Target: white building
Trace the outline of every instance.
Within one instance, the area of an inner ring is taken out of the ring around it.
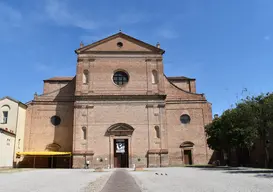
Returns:
[[[16,153],[23,151],[24,137],[25,122],[26,114],[26,110],[27,106],[24,104],[16,100],[9,97],[5,97],[0,100],[0,167],[13,167],[13,164],[16,160]]]

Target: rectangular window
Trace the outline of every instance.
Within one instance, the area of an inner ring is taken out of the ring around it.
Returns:
[[[3,123],[3,124],[7,124],[8,116],[8,111],[3,111],[3,121],[2,119]]]

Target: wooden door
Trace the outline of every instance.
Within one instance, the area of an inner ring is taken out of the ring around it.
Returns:
[[[128,139],[115,139],[114,142],[114,167],[119,168],[123,167],[121,168],[129,167],[128,154]],[[120,143],[124,148],[124,151],[121,151],[117,150],[117,142],[119,146]]]
[[[191,150],[184,150],[184,164],[188,165],[192,165],[192,157]]]

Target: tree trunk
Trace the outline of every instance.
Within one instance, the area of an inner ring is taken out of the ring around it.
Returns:
[[[267,144],[265,139],[264,141],[264,146],[265,160],[264,164],[265,163],[264,165],[266,165],[263,167],[268,168],[269,168],[269,154]]]

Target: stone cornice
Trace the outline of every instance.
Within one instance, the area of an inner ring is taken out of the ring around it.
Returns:
[[[77,58],[77,62],[94,62],[95,60],[95,58]]]
[[[210,103],[206,100],[188,100],[178,99],[175,99],[171,100],[166,100],[166,104],[185,104],[196,103],[200,103],[198,104],[202,103],[204,104],[205,103]]]
[[[162,58],[157,58],[156,61],[159,62],[163,60]]]
[[[158,104],[158,108],[164,108],[165,106],[165,104]]]
[[[155,106],[152,104],[148,104],[147,103],[146,108],[153,108]]]
[[[76,155],[94,155],[94,151],[73,151],[73,153],[71,154]]]
[[[147,154],[168,154],[168,149],[149,149],[147,152]]]
[[[159,54],[155,52],[145,51],[86,51],[83,53],[81,54],[114,54],[112,55],[122,54],[126,55],[127,54],[144,55],[149,55],[154,54],[159,55]]]
[[[167,95],[86,95],[82,96],[76,96],[75,99],[76,101],[93,100],[91,101],[106,100],[118,101],[121,100],[121,101],[128,100],[165,100],[166,96]]]
[[[81,109],[86,108],[87,109],[91,109],[95,107],[92,105],[86,105],[82,104],[82,105],[77,104],[73,106],[75,107],[73,108]]]
[[[32,105],[66,105],[67,103],[71,103],[75,101],[73,100],[69,100],[71,101],[33,101],[29,104]]]

